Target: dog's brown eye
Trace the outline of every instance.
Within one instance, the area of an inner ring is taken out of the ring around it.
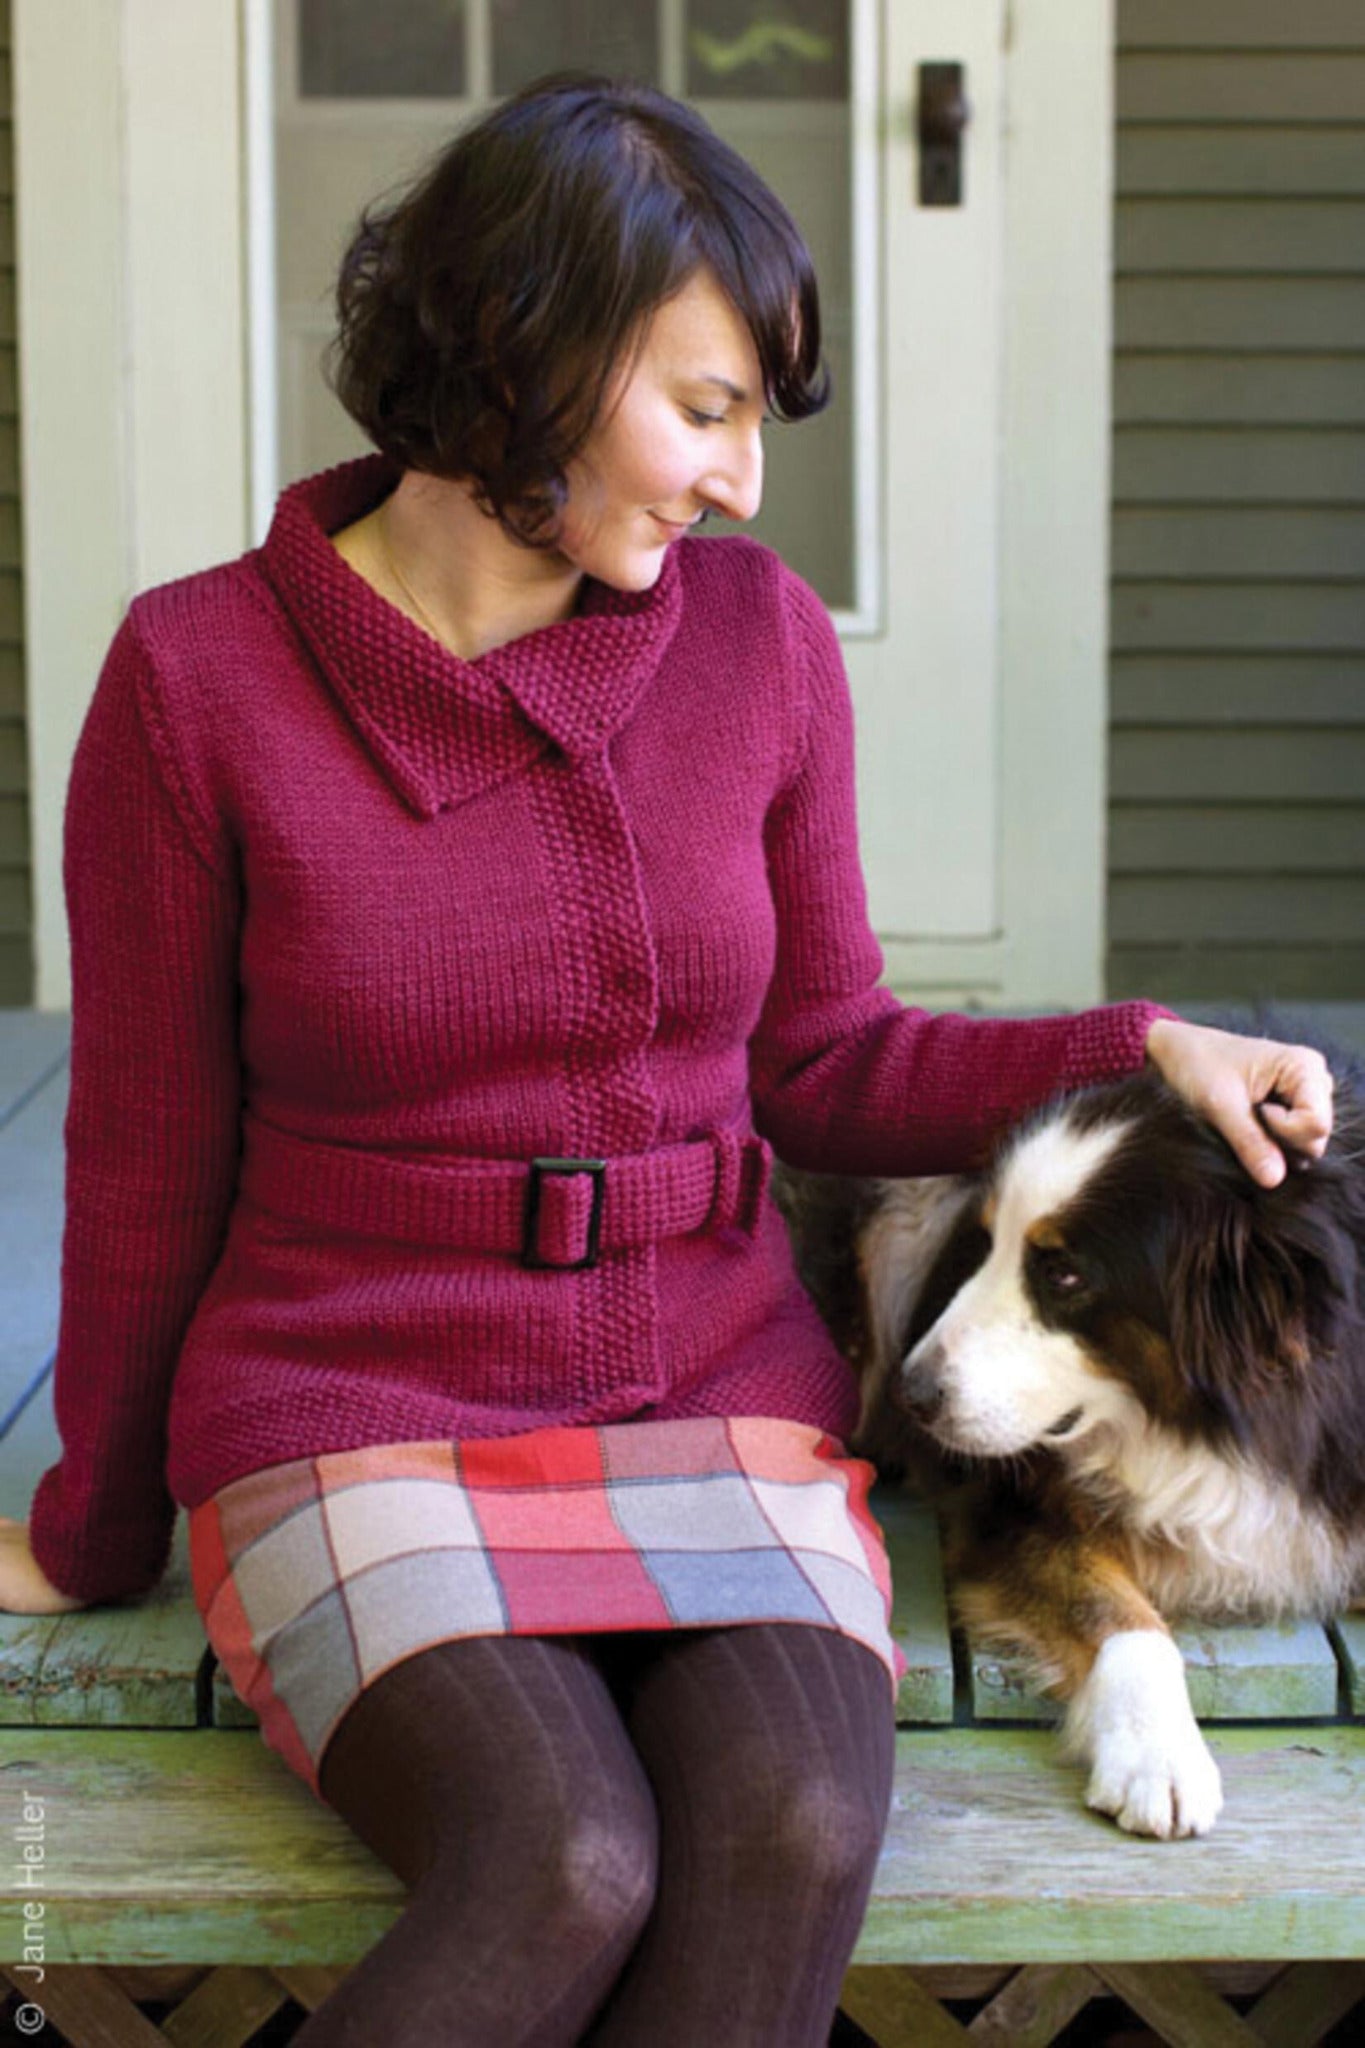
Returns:
[[[1059,1297],[1071,1295],[1079,1291],[1084,1285],[1083,1276],[1078,1268],[1063,1252],[1048,1252],[1039,1259],[1039,1271],[1042,1282],[1050,1292]]]

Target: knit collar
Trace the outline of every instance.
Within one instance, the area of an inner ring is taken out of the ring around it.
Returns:
[[[447,650],[369,585],[340,555],[327,537],[360,517],[396,487],[403,471],[384,455],[370,455],[305,478],[282,492],[260,554],[266,573],[380,770],[412,810],[427,818],[498,783],[555,746],[572,757],[600,750],[626,721],[661,660],[678,623],[682,596],[676,544],[668,549],[656,585],[643,593],[623,593],[587,578],[577,614],[466,661]]]

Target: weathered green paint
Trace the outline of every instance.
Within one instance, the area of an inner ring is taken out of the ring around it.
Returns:
[[[972,1718],[977,1722],[988,1723],[999,1721],[1054,1722],[1062,1711],[1057,1704],[1037,1694],[1025,1684],[1017,1666],[991,1651],[973,1653],[970,1661],[971,1689],[970,1702]]]
[[[1325,1630],[1315,1623],[1287,1621],[1261,1627],[1235,1626],[1178,1629],[1175,1636],[1184,1656],[1192,1705],[1200,1719],[1291,1720],[1335,1715],[1337,1706],[1338,1666]]]
[[[885,1485],[873,1488],[869,1503],[884,1532],[891,1566],[893,1591],[892,1631],[909,1665],[898,1690],[896,1713],[900,1724],[944,1724],[952,1722],[954,1686],[951,1643],[943,1587],[942,1565],[936,1519],[929,1507]]]
[[[1132,1838],[1083,1807],[1081,1773],[1060,1764],[1046,1731],[916,1730],[899,1733],[893,1804],[856,1963],[1091,1962],[1177,1959],[1350,1958],[1365,1955],[1365,1727],[1292,1730],[1216,1730],[1212,1743],[1224,1772],[1228,1805],[1211,1837],[1168,1845]],[[405,1896],[402,1885],[249,1731],[0,1730],[0,1821],[11,1849],[6,1881],[14,1898],[24,1794],[42,1801],[41,1895],[48,1963],[343,1963],[357,1959],[395,1919]],[[13,1911],[0,1917],[0,1961],[20,1960],[21,1920]]]
[[[406,1894],[398,1880],[250,1731],[0,1730],[0,1820],[8,1850],[5,1881],[11,1900],[0,1933],[0,1961],[18,1960],[23,1927],[15,1907],[24,1795],[42,1800],[42,1883],[21,1896],[44,1899],[45,1962],[343,1963],[357,1960],[396,1918]]]
[[[900,1735],[892,1815],[855,1961],[862,1963],[1046,1962],[1359,1957],[1365,1952],[1365,1727],[1217,1730],[1210,1737],[1223,1773],[1227,1806],[1207,1838],[1169,1843],[1133,1838],[1084,1807],[1082,1773],[1061,1763],[1049,1731],[985,1729],[911,1732]]]
[[[140,1601],[94,1607],[55,1617],[29,1617],[0,1613],[0,1720],[5,1723],[74,1726],[194,1727],[196,1723],[196,1676],[207,1642],[191,1595],[182,1519],[170,1566],[160,1585]]]
[[[1230,1625],[1177,1630],[1176,1638],[1185,1660],[1191,1702],[1199,1719],[1280,1721],[1332,1717],[1337,1710],[1338,1666],[1328,1634],[1316,1623],[1286,1622],[1259,1627]],[[996,1656],[981,1653],[972,1659],[972,1702],[974,1718],[982,1722],[1056,1720],[1059,1709],[1022,1686],[1014,1669]]]
[[[214,1659],[210,1698],[213,1727],[218,1728],[259,1729],[259,1719],[255,1712],[241,1701],[223,1669]]]
[[[1345,1697],[1350,1713],[1359,1718],[1365,1718],[1365,1613],[1353,1612],[1336,1618],[1331,1632],[1343,1672]]]

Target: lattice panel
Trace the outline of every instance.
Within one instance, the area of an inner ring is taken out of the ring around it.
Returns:
[[[984,1971],[899,1967],[854,1968],[845,1978],[840,2007],[880,2048],[951,2048],[954,2043],[996,2043],[1001,2048],[1048,2048],[1095,1998],[1116,1998],[1170,2048],[1313,2048],[1361,2006],[1356,2038],[1365,2026],[1365,1961],[1224,1967],[1158,1963],[1030,1966]],[[966,2021],[949,2010],[945,2001],[961,2004],[983,2001]],[[1240,2014],[1229,2000],[1239,1993],[1250,2009]]]
[[[11,1965],[0,1965],[0,1978],[7,1979],[15,1993],[0,2011],[11,2027],[7,2039],[37,2038],[48,2048],[55,2028],[69,2048],[230,2048],[244,2048],[291,1999],[310,2014],[348,1972],[347,1968],[222,1966],[213,1968],[56,1966],[48,1968],[40,1985]],[[40,2007],[47,2023],[39,2030],[19,2017],[19,2007]],[[269,2038],[281,2048],[290,2036],[281,2030]],[[142,2010],[146,2005],[162,2013],[156,2022]],[[303,2025],[300,2017],[289,2032]]]
[[[880,2048],[952,2048],[955,2043],[994,2043],[999,2048],[1048,2048],[1095,1998],[1115,1998],[1170,2048],[1313,2048],[1361,2007],[1355,2032],[1365,2030],[1365,1962],[1222,1966],[1101,1964],[945,1969],[887,1966],[851,1969],[844,1982],[841,2010]],[[209,1969],[63,1966],[49,1968],[40,1987],[10,1965],[0,1970],[14,1990],[3,2011],[16,2041],[31,2034],[16,2017],[21,2002],[40,2006],[47,2022],[41,2038],[52,2043],[54,2028],[71,2048],[245,2048],[292,1999],[306,2014],[315,2010],[347,1973],[346,1968],[223,1966]],[[270,2034],[271,2048],[283,2048],[289,2036],[281,2029]],[[965,2020],[949,2010],[949,2003],[976,2008]],[[1250,2007],[1239,2015],[1233,1997]]]

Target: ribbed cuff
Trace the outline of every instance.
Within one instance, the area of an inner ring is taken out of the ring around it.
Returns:
[[[1141,1070],[1146,1063],[1146,1043],[1152,1024],[1161,1018],[1179,1021],[1177,1013],[1157,1003],[1142,999],[1097,1007],[1077,1014],[1071,1021],[1068,1050],[1068,1066],[1074,1081],[1098,1081],[1122,1078]]]
[[[169,1521],[155,1512],[140,1520],[136,1528],[102,1532],[98,1541],[92,1536],[88,1521],[79,1526],[68,1523],[63,1511],[59,1463],[42,1475],[35,1490],[28,1517],[29,1546],[41,1571],[59,1591],[87,1605],[138,1596],[152,1589],[166,1573],[174,1530],[174,1506]]]

